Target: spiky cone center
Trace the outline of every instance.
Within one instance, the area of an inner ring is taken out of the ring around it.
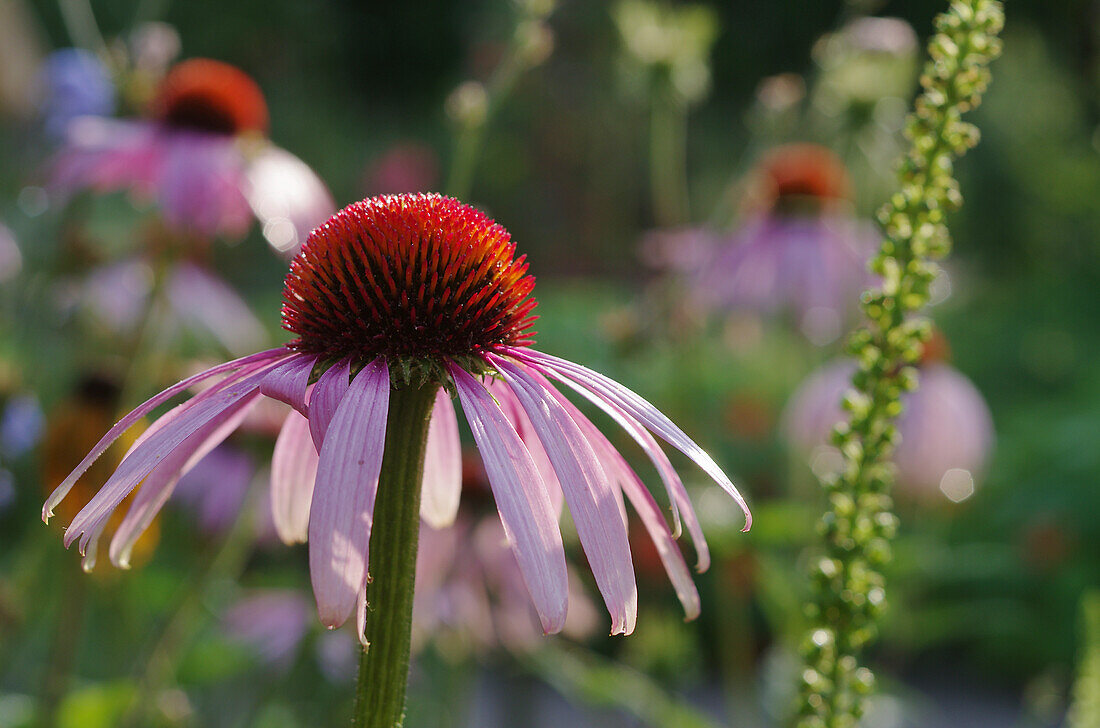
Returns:
[[[160,85],[152,107],[153,114],[166,125],[218,134],[235,135],[252,132],[265,134],[268,126],[268,112],[266,102],[259,86],[246,73],[231,65],[213,59],[195,58],[176,64],[166,75]]]
[[[515,246],[506,230],[477,209],[448,197],[432,194],[403,194],[375,197],[349,205],[313,231],[291,264],[284,288],[283,327],[298,336],[288,347],[320,356],[322,363],[350,357],[355,366],[383,356],[394,370],[408,372],[410,367],[442,373],[450,360],[477,374],[484,354],[503,346],[526,346],[532,342],[534,277],[527,275],[526,257],[515,258]]]

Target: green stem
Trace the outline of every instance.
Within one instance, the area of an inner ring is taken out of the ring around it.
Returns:
[[[718,723],[714,719],[677,697],[668,693],[663,687],[644,674],[590,651],[565,645],[559,641],[549,641],[540,649],[516,656],[522,666],[572,700],[592,707],[616,709],[628,714],[650,728],[717,728]]]
[[[687,110],[684,103],[676,98],[670,90],[663,93],[654,93],[651,111],[650,153],[651,188],[656,222],[660,227],[673,227],[687,223],[690,217],[686,166]]]
[[[369,544],[370,566],[367,588],[366,647],[361,656],[353,725],[359,728],[398,728],[403,723],[410,656],[412,613],[419,532],[419,504],[429,420],[438,386],[410,387],[391,391],[384,453],[373,517],[373,528]]]

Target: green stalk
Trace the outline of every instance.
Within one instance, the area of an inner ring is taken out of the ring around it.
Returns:
[[[419,532],[419,502],[429,421],[438,385],[417,388],[411,385],[391,392],[384,452],[369,548],[369,574],[367,588],[366,647],[361,656],[353,725],[359,728],[399,728],[404,720],[406,688],[409,668],[413,601]]]
[[[687,139],[687,105],[670,89],[654,92],[651,107],[650,153],[650,180],[654,214],[657,224],[662,227],[673,227],[687,223],[690,218],[686,155]]]
[[[842,471],[821,481],[829,503],[819,524],[823,551],[810,567],[815,596],[806,608],[814,623],[805,640],[806,665],[800,672],[799,728],[855,728],[863,715],[866,697],[874,688],[874,674],[861,662],[863,650],[875,639],[886,600],[886,584],[881,570],[891,557],[891,541],[898,525],[889,493],[893,477],[892,452],[898,438],[894,421],[901,412],[901,395],[916,388],[918,374],[913,367],[931,330],[928,322],[917,315],[929,300],[929,289],[938,272],[936,261],[947,255],[951,242],[944,215],[962,204],[957,182],[952,176],[953,162],[978,142],[978,130],[960,117],[979,103],[990,79],[988,65],[999,53],[1003,11],[996,0],[956,0],[936,21],[937,33],[929,42],[930,59],[921,80],[923,90],[906,130],[912,147],[898,170],[901,187],[879,214],[885,238],[870,268],[883,279],[881,287],[865,292],[861,301],[868,325],[854,334],[849,346],[859,365],[843,404],[850,417],[835,429],[833,439],[844,459]]]

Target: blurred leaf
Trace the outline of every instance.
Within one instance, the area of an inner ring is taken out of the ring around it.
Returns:
[[[135,686],[129,681],[118,681],[111,683],[97,684],[75,690],[67,695],[62,702],[58,712],[57,728],[116,728],[136,694]]]

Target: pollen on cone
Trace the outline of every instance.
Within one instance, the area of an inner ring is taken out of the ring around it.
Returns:
[[[385,195],[354,203],[314,230],[293,262],[284,287],[283,325],[300,338],[289,345],[298,350],[333,357],[350,356],[362,361],[379,356],[434,359],[469,356],[500,346],[530,345],[536,301],[529,297],[535,284],[523,256],[515,258],[515,246],[506,230],[480,211],[451,198],[430,194]]]

